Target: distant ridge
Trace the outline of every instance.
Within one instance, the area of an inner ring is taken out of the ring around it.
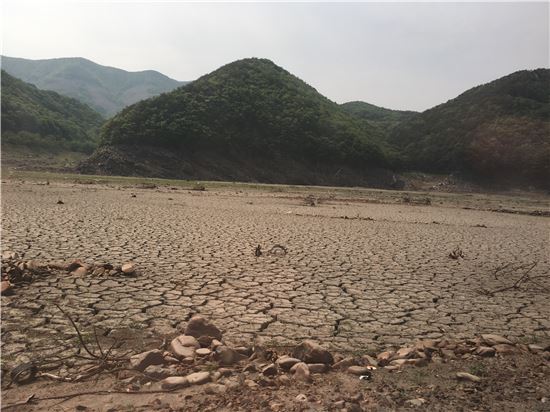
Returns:
[[[78,57],[35,60],[2,56],[2,69],[14,76],[45,90],[52,90],[64,95],[74,98],[88,105],[106,117],[113,115],[125,107],[138,101],[170,91],[187,83],[174,80],[158,72],[151,70],[135,72],[129,72],[121,69],[100,65],[89,60]]]

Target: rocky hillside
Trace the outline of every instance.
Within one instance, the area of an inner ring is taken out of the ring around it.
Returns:
[[[108,121],[102,131],[101,146],[92,157],[81,166],[81,171],[91,173],[127,174],[172,177],[314,184],[364,184],[369,179],[374,185],[387,161],[385,150],[378,142],[380,135],[379,129],[348,114],[340,106],[321,95],[313,88],[269,60],[261,59],[244,59],[227,65],[181,88],[130,106]]]
[[[2,68],[10,74],[27,82],[34,84],[41,89],[52,90],[85,103],[106,117],[113,115],[125,107],[136,102],[174,89],[186,83],[177,81],[153,70],[137,72],[131,72],[111,67],[103,66],[83,58],[62,58],[39,60],[32,60],[2,56]]]
[[[424,112],[398,124],[389,134],[389,142],[397,147],[401,154],[403,166],[410,169],[437,172],[459,172],[476,179],[509,183],[521,182],[548,186],[550,179],[550,69],[538,69],[531,71],[520,71],[486,84],[470,89],[456,98]]]
[[[1,75],[2,95],[1,110],[2,146],[11,145],[24,147],[29,150],[44,149],[51,151],[68,150],[79,152],[91,152],[97,146],[98,130],[104,120],[99,114],[86,105],[74,99],[63,96],[55,92],[41,90],[31,84],[26,83],[2,71]]]

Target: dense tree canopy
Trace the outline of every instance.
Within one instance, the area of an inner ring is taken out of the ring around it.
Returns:
[[[2,119],[2,142],[20,145],[37,146],[54,150],[65,149],[86,152],[91,152],[97,146],[98,130],[104,120],[100,115],[87,106],[74,99],[62,96],[55,92],[41,90],[2,71],[1,75],[2,95],[1,107]]]
[[[134,144],[139,143],[177,148],[188,151],[203,149],[221,152],[230,151],[269,156],[289,156],[296,159],[315,160],[326,162],[344,162],[357,167],[366,167],[386,164],[384,151],[375,140],[380,133],[377,128],[353,118],[337,105],[321,95],[313,88],[267,59],[245,59],[227,65],[187,85],[165,94],[138,103],[127,108],[108,122],[102,132],[102,144]]]

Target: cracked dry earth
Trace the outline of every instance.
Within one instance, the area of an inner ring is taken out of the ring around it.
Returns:
[[[147,189],[54,183],[47,185],[10,180],[2,185],[2,249],[16,251],[26,259],[54,260],[79,258],[87,262],[120,264],[127,261],[135,262],[141,273],[136,277],[79,277],[63,273],[36,280],[29,285],[16,286],[14,296],[2,296],[2,352],[4,365],[15,364],[29,358],[62,358],[75,342],[58,340],[60,333],[72,334],[71,326],[53,304],[61,304],[82,328],[99,327],[104,335],[127,337],[134,346],[147,346],[147,338],[172,335],[182,328],[193,313],[202,313],[223,330],[226,341],[249,342],[258,334],[275,345],[286,346],[310,337],[337,350],[352,351],[409,343],[417,338],[470,337],[480,333],[496,333],[520,340],[547,339],[550,335],[550,301],[543,287],[549,288],[549,218],[506,214],[438,205],[426,206],[362,202],[360,198],[326,200],[313,207],[304,205],[305,194],[271,193],[267,191],[223,188],[201,192],[167,188]],[[493,290],[518,280],[512,272],[509,279],[494,276],[495,269],[506,264],[518,265],[539,262],[530,274],[539,281],[487,296],[480,290]],[[289,249],[287,255],[254,257],[254,249],[259,243],[265,252],[278,243]],[[449,259],[449,252],[458,246],[464,251],[464,259]]]

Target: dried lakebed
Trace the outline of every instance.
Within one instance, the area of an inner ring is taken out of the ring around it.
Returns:
[[[497,333],[522,341],[548,340],[550,336],[549,218],[499,213],[438,205],[376,204],[357,198],[324,200],[311,207],[303,200],[308,194],[271,193],[266,191],[222,188],[204,191],[126,188],[95,185],[43,184],[9,181],[2,185],[2,250],[14,250],[27,259],[47,261],[78,259],[91,263],[135,263],[139,273],[136,277],[77,275],[56,272],[15,287],[13,296],[2,296],[2,353],[5,364],[15,364],[26,359],[62,357],[75,341],[58,339],[75,331],[55,305],[61,305],[84,331],[94,326],[106,337],[128,338],[135,347],[147,346],[151,340],[178,333],[194,313],[203,314],[221,328],[227,341],[249,341],[259,334],[275,345],[291,345],[310,337],[333,349],[353,351],[406,344],[418,338],[470,337],[480,333]],[[276,244],[285,246],[287,253],[265,253]],[[448,253],[459,247],[465,258],[451,259]],[[264,253],[257,257],[253,251],[260,244]],[[523,280],[527,267],[536,263]]]

